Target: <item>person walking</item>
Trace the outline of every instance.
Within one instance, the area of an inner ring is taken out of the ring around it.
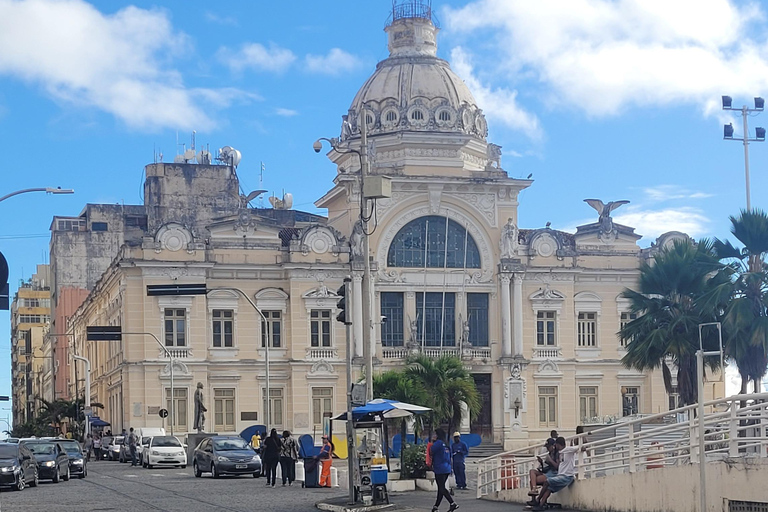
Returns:
[[[134,432],[134,428],[130,427],[129,433],[125,441],[128,445],[131,458],[131,466],[137,466],[137,451],[138,437]]]
[[[252,448],[258,453],[260,453],[262,439],[257,429],[251,439],[250,443]]]
[[[93,449],[93,439],[91,434],[88,434],[84,442],[84,449],[86,457],[86,461],[90,463],[91,453]]]
[[[323,435],[322,439],[323,445],[318,456],[321,466],[321,472],[319,486],[322,487],[331,488],[331,479],[330,475],[331,473],[332,459],[334,447],[328,436]]]
[[[275,487],[276,481],[276,471],[282,447],[282,443],[278,436],[276,429],[272,428],[270,434],[263,442],[263,461],[266,466],[267,486]]]
[[[450,493],[446,487],[446,483],[451,472],[451,452],[449,448],[446,444],[446,432],[438,428],[435,433],[436,439],[431,445],[430,452],[432,463],[432,469],[435,474],[435,479],[437,486],[437,492],[436,501],[431,512],[438,512],[440,505],[444,497],[450,504],[448,511],[452,512],[458,509],[459,505],[454,501]]]
[[[93,449],[94,453],[95,461],[100,461],[101,459],[101,450],[102,442],[101,438],[97,433],[93,438]]]
[[[467,490],[465,463],[465,459],[469,452],[468,447],[465,442],[461,441],[460,434],[457,430],[453,436],[454,441],[451,446],[451,450],[453,461],[453,470],[455,475],[457,488],[461,490]]]
[[[282,485],[285,486],[287,482],[290,487],[295,479],[295,469],[298,458],[298,443],[295,438],[291,437],[291,431],[285,430],[282,435],[282,448],[280,454],[280,462],[282,477]]]

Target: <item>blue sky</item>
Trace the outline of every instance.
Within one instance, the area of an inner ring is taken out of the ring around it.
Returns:
[[[311,150],[314,139],[339,135],[340,122],[358,88],[387,54],[385,26],[390,0],[262,2],[156,2],[0,0],[0,139],[4,147],[1,195],[21,188],[53,186],[76,189],[73,196],[21,195],[1,203],[0,247],[11,265],[11,290],[47,259],[48,229],[53,215],[78,215],[85,203],[141,203],[142,170],[160,151],[169,162],[196,129],[197,147],[231,145],[243,153],[239,173],[245,192],[259,188],[260,162],[264,162],[263,189],[293,192],[296,208],[316,211],[312,203],[330,187],[335,171],[331,163]],[[595,220],[595,212],[581,201],[586,198],[632,201],[614,214],[617,221],[636,227],[645,247],[664,231],[677,229],[695,236],[728,236],[728,216],[745,207],[743,145],[722,140],[722,123],[733,121],[739,136],[741,119],[720,110],[720,95],[729,93],[738,107],[768,93],[767,3],[721,0],[536,0],[447,0],[433,3],[440,22],[439,53],[470,86],[489,120],[490,140],[503,146],[503,166],[513,178],[533,175],[534,185],[522,194],[519,213],[521,228],[540,227],[550,221],[554,228],[572,230],[576,225]],[[768,146],[751,144],[752,206],[766,207]],[[9,393],[9,335],[0,340],[0,395]],[[768,125],[768,113],[749,118],[751,128]],[[8,314],[0,314],[0,332],[9,333]]]

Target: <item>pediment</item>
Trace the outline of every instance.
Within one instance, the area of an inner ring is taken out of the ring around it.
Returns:
[[[241,210],[241,212],[237,215],[219,219],[208,227],[212,239],[234,239],[261,240],[279,243],[281,242],[279,236],[280,228],[269,224],[262,221],[254,214],[248,210]]]
[[[565,299],[565,295],[557,290],[551,289],[548,285],[542,288],[541,288],[529,296],[529,299],[533,301],[554,300],[561,301]]]

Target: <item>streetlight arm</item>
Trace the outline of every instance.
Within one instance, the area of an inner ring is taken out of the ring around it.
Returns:
[[[20,194],[34,192],[44,192],[54,194],[73,194],[75,190],[69,189],[65,189],[49,187],[43,188],[32,188],[20,190],[10,193],[4,196],[0,197],[0,202],[1,202],[9,198]]]

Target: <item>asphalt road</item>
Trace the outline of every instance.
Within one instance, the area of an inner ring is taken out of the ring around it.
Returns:
[[[302,489],[299,483],[289,487],[282,487],[279,482],[275,488],[267,487],[265,478],[239,477],[225,477],[215,480],[205,473],[202,478],[195,478],[190,467],[183,469],[174,468],[144,469],[116,462],[103,461],[89,463],[87,479],[74,479],[56,484],[43,482],[36,488],[27,488],[20,492],[3,489],[0,493],[0,512],[141,512],[145,511],[180,512],[252,512],[258,510],[281,512],[305,512],[316,511],[315,503],[344,495],[345,491],[325,489]],[[456,497],[461,506],[460,512],[522,511],[522,506],[475,500],[473,491],[461,491]],[[434,500],[434,493],[417,492],[391,496],[400,511],[428,512]],[[448,508],[445,503],[441,509]]]

